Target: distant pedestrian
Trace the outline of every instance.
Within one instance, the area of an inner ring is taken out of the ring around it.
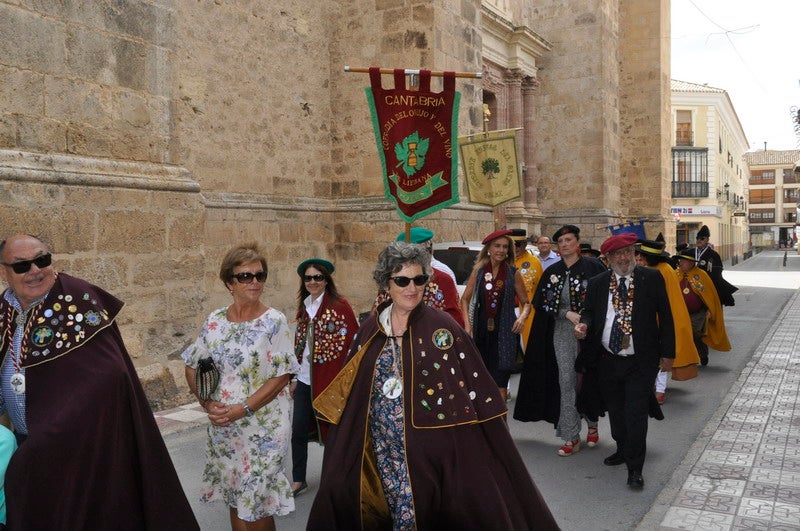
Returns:
[[[694,249],[688,248],[677,254],[678,268],[675,273],[680,285],[684,301],[689,314],[693,332],[694,342],[699,354],[701,365],[706,366],[709,362],[709,347],[719,351],[730,351],[731,347],[725,327],[723,310],[719,296],[709,275],[703,270],[696,266]]]
[[[723,269],[723,264],[720,256],[709,243],[710,237],[710,231],[707,225],[703,225],[696,235],[695,259],[698,267],[706,271],[709,275],[714,283],[716,289],[723,306],[735,306],[735,301],[732,294],[739,289],[732,285],[725,280],[722,275]]]
[[[546,270],[551,265],[559,261],[560,257],[558,253],[552,251],[552,243],[550,237],[545,235],[541,235],[534,240],[536,246],[539,252],[538,257],[542,264],[543,269]]]

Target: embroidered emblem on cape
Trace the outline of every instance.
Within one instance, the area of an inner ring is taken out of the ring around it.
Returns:
[[[84,313],[84,318],[86,323],[92,326],[98,326],[102,322],[102,318],[100,314],[95,311],[91,310]]]
[[[35,328],[32,333],[32,341],[34,345],[38,347],[42,347],[46,346],[53,340],[54,336],[53,330],[50,327],[42,325]]]
[[[432,341],[435,346],[441,350],[446,350],[452,347],[454,342],[454,338],[452,333],[446,329],[437,329],[432,336]]]

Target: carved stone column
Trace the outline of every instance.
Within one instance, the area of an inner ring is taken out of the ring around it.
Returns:
[[[505,78],[508,109],[507,128],[522,128],[524,124],[523,83],[523,73],[518,69],[508,69],[505,73]],[[527,226],[527,215],[524,190],[526,184],[522,179],[523,192],[522,199],[513,201],[504,206],[508,225],[514,227]],[[517,143],[518,157],[521,167],[524,167],[524,131],[517,131]]]
[[[541,83],[534,77],[525,77],[522,83],[523,123],[524,128],[519,138],[522,146],[522,158],[524,162],[522,179],[523,183],[523,195],[525,206],[529,215],[539,219],[543,217],[538,205],[536,157],[535,130],[535,93]]]

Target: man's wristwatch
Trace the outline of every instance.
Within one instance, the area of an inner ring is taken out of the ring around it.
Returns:
[[[253,416],[254,412],[249,406],[245,400],[241,405],[245,413],[245,416],[248,417]]]

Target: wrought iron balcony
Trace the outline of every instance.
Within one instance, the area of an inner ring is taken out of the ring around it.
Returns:
[[[708,197],[709,190],[709,186],[708,182],[702,181],[672,181],[672,198],[699,198]]]

